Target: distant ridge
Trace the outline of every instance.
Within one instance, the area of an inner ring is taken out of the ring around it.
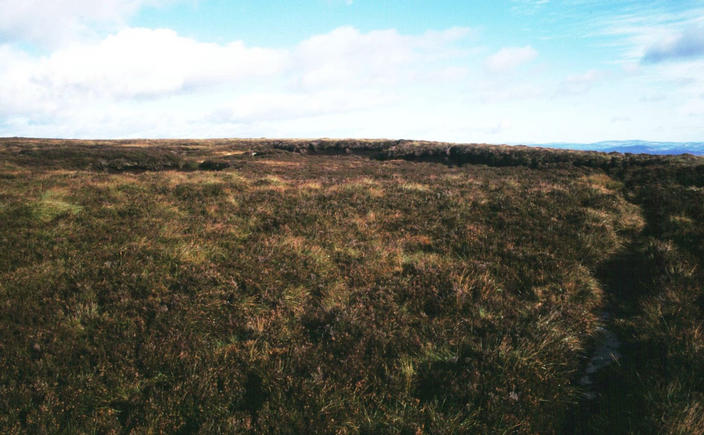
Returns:
[[[532,144],[532,146],[537,146],[553,148],[581,150],[588,150],[604,152],[618,152],[623,153],[669,155],[680,154],[685,154],[704,155],[704,142],[663,142],[636,140],[626,140],[622,141],[604,141],[593,143],[574,143],[562,142],[538,144]]]

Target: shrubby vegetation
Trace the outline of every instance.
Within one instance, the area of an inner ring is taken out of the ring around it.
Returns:
[[[0,426],[7,432],[208,432],[419,433],[504,432],[536,433],[671,432],[704,431],[704,275],[704,160],[691,156],[661,157],[403,141],[288,141],[266,140],[157,141],[79,141],[5,139],[0,142]],[[579,384],[600,326],[614,331],[622,342],[621,359],[594,375],[594,385]]]

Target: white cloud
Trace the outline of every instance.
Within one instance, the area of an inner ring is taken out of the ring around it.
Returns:
[[[642,59],[643,63],[657,63],[665,61],[686,59],[704,56],[704,26],[689,28],[683,32],[672,35],[648,47]]]
[[[0,0],[0,41],[28,41],[53,46],[57,46],[80,37],[91,34],[94,27],[99,26],[113,28],[124,24],[124,20],[144,6],[162,4],[172,0],[12,0]]]
[[[100,131],[116,132],[118,124],[131,132],[144,130],[144,124],[164,125],[166,119],[176,119],[175,124],[188,125],[194,122],[251,125],[263,122],[344,113],[381,106],[395,100],[404,87],[434,86],[439,79],[448,84],[466,77],[467,68],[456,61],[466,54],[455,45],[469,34],[469,29],[455,28],[416,35],[405,35],[393,30],[362,32],[352,27],[344,27],[308,39],[289,49],[280,50],[248,46],[238,41],[225,44],[206,43],[183,37],[171,30],[157,29],[126,28],[101,40],[68,44],[45,56],[32,56],[9,44],[0,45],[0,132],[11,130],[13,135],[44,131],[41,126],[53,126],[74,136],[91,136]],[[161,130],[159,135],[172,134]]]
[[[685,57],[693,47],[697,53],[696,48],[700,45],[697,41],[704,23],[704,7],[696,7],[682,8],[675,12],[670,8],[657,7],[646,1],[633,6],[630,13],[607,18],[594,23],[595,35],[616,38],[612,44],[621,49],[621,57],[618,61],[624,63],[652,62],[674,57]]]
[[[163,96],[226,83],[234,85],[246,78],[274,75],[283,69],[287,61],[287,53],[269,49],[247,47],[241,41],[223,45],[204,43],[181,37],[171,30],[126,29],[97,43],[83,43],[60,49],[47,57],[33,58],[7,46],[0,50],[0,58],[5,67],[0,69],[0,111],[50,111],[75,104],[84,104],[97,101]]]
[[[116,28],[107,36],[77,39],[73,36],[44,56],[21,50],[22,44],[0,43],[0,136],[103,137],[139,137],[290,136],[309,137],[374,136],[493,142],[595,140],[629,137],[638,122],[639,135],[656,139],[701,137],[704,131],[690,120],[704,112],[704,61],[693,58],[645,65],[639,61],[646,49],[668,32],[629,46],[628,71],[608,72],[608,65],[594,65],[600,70],[554,71],[547,62],[520,69],[539,55],[533,47],[519,43],[492,54],[482,47],[473,47],[470,28],[454,28],[411,35],[393,29],[366,31],[347,26],[311,37],[284,49],[256,47],[241,42],[207,43],[164,29],[125,28],[119,21],[131,13],[126,9],[107,18]],[[666,95],[669,104],[641,104],[639,96]],[[551,98],[559,88],[564,94],[581,94],[580,98]],[[634,122],[610,122],[626,113]],[[674,114],[665,129],[659,127],[670,114]],[[78,20],[80,28],[96,19]]]
[[[318,89],[325,87],[342,85],[353,86],[386,85],[396,83],[423,68],[425,63],[441,60],[458,54],[458,50],[452,48],[452,43],[465,37],[471,32],[469,28],[451,28],[441,32],[430,31],[418,36],[399,34],[395,29],[372,31],[364,34],[352,27],[341,27],[329,33],[315,36],[302,42],[293,52],[295,68],[301,72],[297,77],[297,85],[305,89]]]
[[[530,46],[526,46],[522,47],[507,47],[503,48],[486,59],[486,67],[493,72],[504,72],[512,70],[523,64],[535,59],[538,55],[537,51]]]

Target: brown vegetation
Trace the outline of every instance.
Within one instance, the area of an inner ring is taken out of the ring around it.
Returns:
[[[4,139],[0,141],[0,425],[7,432],[310,432],[314,433],[611,432],[663,432],[704,431],[704,288],[704,160],[690,156],[662,157],[402,141],[281,140],[131,141],[82,141]],[[623,343],[622,359],[594,375],[596,398],[586,399],[580,380],[599,326],[613,330]],[[599,314],[611,313],[606,325]]]

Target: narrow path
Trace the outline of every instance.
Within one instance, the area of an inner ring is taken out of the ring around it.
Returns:
[[[607,367],[613,363],[617,363],[621,359],[621,355],[620,351],[621,343],[617,336],[611,331],[606,329],[606,325],[612,315],[608,312],[602,312],[600,318],[602,325],[597,328],[596,332],[594,349],[592,351],[590,359],[584,370],[583,374],[578,383],[585,388],[584,398],[588,400],[593,400],[598,397],[598,393],[593,388],[593,376],[599,371]]]
[[[623,300],[634,298],[641,290],[637,288],[643,264],[640,252],[645,228],[622,235],[624,239],[622,248],[604,260],[598,267],[595,274],[604,291],[605,305],[599,316],[599,325],[591,339],[591,348],[587,355],[587,362],[575,381],[582,387],[583,393],[579,401],[574,406],[562,433],[599,433],[593,423],[595,419],[609,420],[613,418],[613,410],[620,407],[628,399],[630,387],[618,381],[619,368],[629,363],[627,349],[629,345],[627,337],[619,336],[616,326],[629,314],[623,310]],[[638,204],[631,202],[623,194],[622,199],[636,206],[639,215],[644,217],[643,208]],[[614,427],[612,433],[624,433],[623,428]]]

